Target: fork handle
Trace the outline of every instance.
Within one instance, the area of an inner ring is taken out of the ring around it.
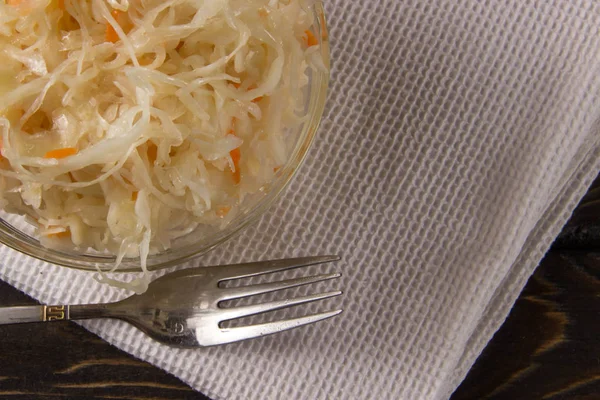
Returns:
[[[70,310],[69,306],[44,306],[22,306],[6,307],[0,308],[0,325],[36,322],[57,321],[69,319]]]
[[[91,304],[89,305],[52,305],[28,306],[0,307],[0,325],[39,322],[46,322],[83,319],[110,317],[110,312],[107,304]]]

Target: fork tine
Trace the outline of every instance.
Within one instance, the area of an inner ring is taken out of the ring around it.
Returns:
[[[297,305],[338,296],[342,294],[341,290],[330,292],[300,297],[292,299],[287,299],[253,305],[230,308],[222,309],[220,310],[219,315],[221,317],[221,321],[229,320],[243,317],[267,312],[290,307]]]
[[[340,256],[317,256],[313,257],[308,257],[289,259],[275,260],[225,266],[215,267],[212,271],[219,281],[229,280],[254,276],[282,271],[291,269],[340,260]]]
[[[235,299],[255,295],[301,286],[322,281],[338,278],[342,275],[338,273],[332,273],[330,274],[326,274],[279,281],[261,284],[223,289],[223,293],[220,297],[222,301]]]
[[[262,324],[239,327],[225,329],[221,329],[221,334],[216,337],[214,342],[209,345],[223,344],[260,337],[267,335],[276,333],[324,320],[340,314],[343,310],[339,310],[310,315],[298,318],[279,321]]]

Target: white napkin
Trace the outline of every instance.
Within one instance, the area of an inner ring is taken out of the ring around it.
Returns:
[[[489,1],[473,0],[331,0],[325,5],[329,16],[333,65],[330,97],[321,130],[305,165],[277,205],[254,227],[190,265],[211,264],[337,252],[345,257],[341,263],[321,270],[341,270],[344,276],[340,284],[346,295],[327,304],[332,308],[341,305],[346,311],[336,319],[261,339],[210,349],[174,350],[157,344],[125,323],[97,320],[84,325],[118,347],[167,370],[214,399],[447,399],[503,321],[526,281],[600,168],[598,123],[600,115],[600,2],[589,0]],[[120,292],[96,283],[89,274],[54,267],[2,248],[0,252],[0,277],[46,303],[98,302],[119,299]]]

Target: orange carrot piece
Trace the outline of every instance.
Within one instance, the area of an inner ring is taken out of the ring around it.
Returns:
[[[64,238],[69,238],[71,235],[71,233],[69,229],[67,227],[67,230],[62,232],[61,232],[45,235],[50,238],[55,238],[59,239]]]
[[[234,166],[235,170],[233,172],[233,179],[236,184],[240,184],[241,178],[240,165],[239,167],[241,156],[241,152],[239,148],[237,148],[229,152],[232,159]]]
[[[138,192],[136,191],[134,192],[132,192],[131,200],[135,202],[136,201],[137,201],[138,196]]]
[[[62,148],[50,151],[46,153],[44,157],[46,158],[50,158],[59,159],[68,157],[77,154],[78,150],[75,148],[70,147],[66,148]]]
[[[65,10],[65,7],[64,0],[59,0],[57,1],[58,7],[59,9],[64,10]]]
[[[221,206],[216,209],[216,215],[220,218],[224,218],[230,212],[231,208],[230,206]]]
[[[105,35],[106,41],[110,42],[115,43],[119,40],[119,36],[114,28],[111,24],[107,22],[106,25],[106,33]],[[112,10],[111,14],[115,20],[119,23],[120,16],[122,12],[118,10]]]
[[[306,30],[304,35],[303,38],[306,45],[308,47],[314,46],[319,44],[318,40],[316,38],[313,33],[309,30]]]
[[[235,166],[236,165],[239,163],[239,162],[241,158],[241,152],[239,148],[235,148],[237,149],[233,149],[230,153],[230,155]]]

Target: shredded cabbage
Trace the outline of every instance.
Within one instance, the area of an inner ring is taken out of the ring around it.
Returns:
[[[6,211],[22,214],[35,223],[42,244],[51,247],[67,245],[74,249],[106,252],[116,256],[115,270],[124,257],[140,257],[142,270],[146,272],[148,255],[168,250],[173,240],[193,231],[199,224],[217,225],[236,214],[245,195],[259,191],[286,161],[285,131],[304,121],[304,94],[310,68],[325,68],[318,56],[318,43],[311,43],[312,16],[306,0],[13,0],[0,4],[0,47],[3,57],[0,67],[0,124],[2,128],[0,167],[0,205]],[[141,292],[147,287],[147,275],[131,283],[118,282],[102,274],[102,281]]]

